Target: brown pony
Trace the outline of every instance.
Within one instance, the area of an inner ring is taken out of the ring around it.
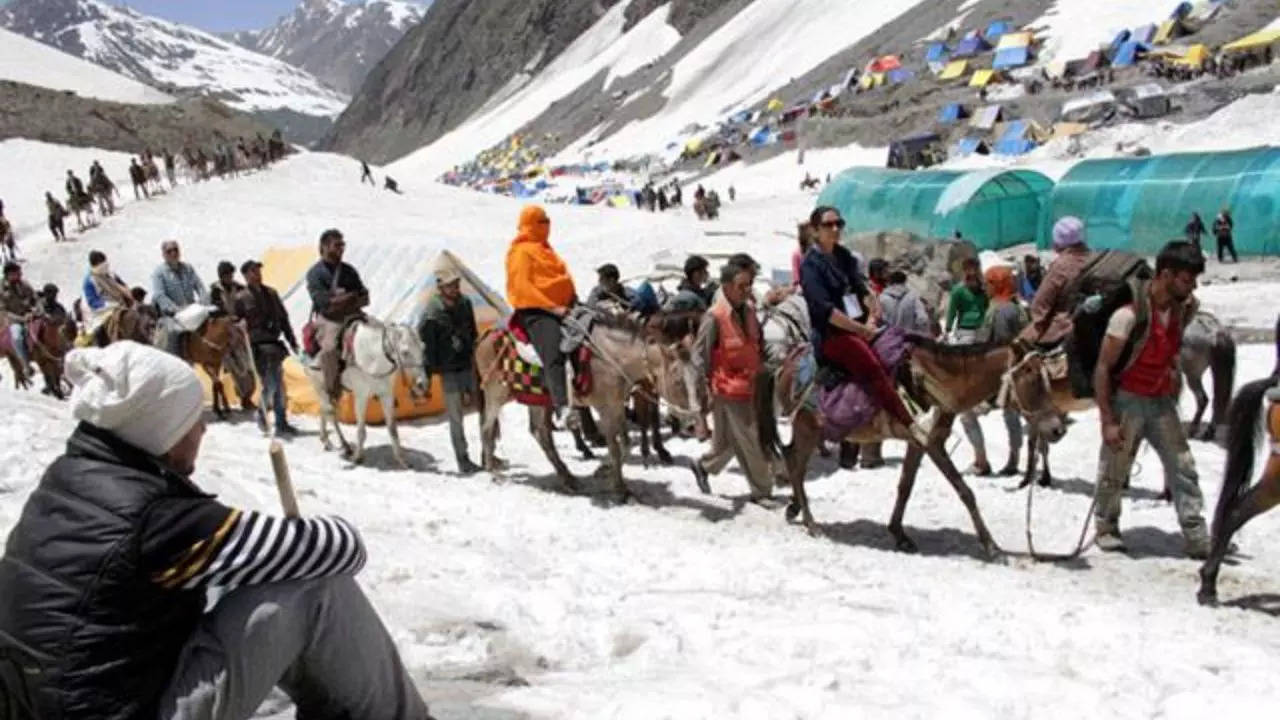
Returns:
[[[234,344],[243,342],[232,318],[226,315],[211,316],[197,331],[187,334],[182,344],[182,355],[183,359],[202,368],[211,381],[213,400],[213,410],[218,419],[225,420],[231,408],[221,380],[223,367],[227,363],[235,349]],[[241,391],[242,403],[247,396]],[[238,386],[238,390],[242,391],[243,387]]]
[[[1273,389],[1280,383],[1280,375],[1243,385],[1228,412],[1227,459],[1222,487],[1212,526],[1212,544],[1210,554],[1200,571],[1201,583],[1197,596],[1201,604],[1214,606],[1217,602],[1217,580],[1221,564],[1229,551],[1231,537],[1251,519],[1280,504],[1280,398]],[[1269,398],[1266,426],[1271,443],[1271,450],[1261,477],[1256,484],[1249,486],[1257,451],[1256,445],[1264,398]]]
[[[70,391],[68,384],[63,375],[63,358],[74,345],[77,332],[75,322],[64,316],[56,319],[43,317],[34,319],[28,327],[28,346],[30,356],[40,370],[45,384],[43,392],[60,400],[64,399]]]
[[[15,386],[16,389],[26,389],[30,387],[30,382],[28,369],[23,364],[12,344],[10,333],[10,325],[7,316],[4,312],[0,312],[0,354],[6,358],[13,373]]]
[[[847,439],[858,444],[902,439],[908,442],[908,451],[902,467],[896,502],[888,528],[899,550],[913,552],[918,548],[903,530],[903,516],[923,457],[927,454],[955,490],[968,511],[983,549],[990,556],[1000,551],[986,527],[973,494],[942,446],[956,417],[1001,393],[1007,395],[1007,402],[1021,412],[1044,437],[1059,439],[1066,432],[1060,415],[1052,405],[1042,356],[1035,352],[1018,361],[1011,347],[993,344],[950,346],[919,337],[912,339],[910,366],[922,399],[934,406],[935,417],[927,447],[917,444],[906,429],[881,410],[869,424],[854,431]],[[800,515],[806,528],[816,535],[817,527],[809,508],[804,479],[810,456],[822,440],[822,418],[794,394],[779,400],[785,412],[795,412],[792,443],[781,447],[776,425],[774,390],[757,393],[757,408],[761,414],[762,441],[771,453],[781,449],[793,491],[792,505],[787,508],[788,519]],[[788,362],[779,372],[778,387],[792,387],[794,368]]]

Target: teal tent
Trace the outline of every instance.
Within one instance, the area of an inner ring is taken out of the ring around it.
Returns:
[[[958,231],[981,249],[999,249],[1036,240],[1041,224],[1046,221],[1053,181],[1034,171],[996,169],[970,172],[937,170],[904,171],[869,167],[851,168],[832,179],[818,199],[818,204],[835,206],[845,219],[850,233],[901,230],[928,239],[949,239]]]
[[[1071,169],[1058,183],[1052,192],[1051,219],[1074,215],[1085,221],[1089,244],[1095,248],[1121,249],[1144,253],[1156,253],[1168,240],[1180,238],[1192,212],[1199,212],[1208,225],[1221,208],[1229,206],[1235,224],[1234,237],[1236,249],[1243,255],[1280,255],[1280,147],[1264,147],[1229,152],[1180,154],[1082,161]],[[1041,247],[1049,246],[1048,222],[1039,236]]]

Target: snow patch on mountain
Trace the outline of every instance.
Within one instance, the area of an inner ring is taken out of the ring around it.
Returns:
[[[129,78],[4,29],[0,29],[0,79],[63,91],[71,91],[83,97],[126,103],[143,104],[161,104],[173,102],[173,97]]]

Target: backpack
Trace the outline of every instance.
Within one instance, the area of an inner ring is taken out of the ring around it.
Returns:
[[[1096,253],[1073,283],[1066,288],[1068,307],[1073,308],[1073,330],[1068,342],[1069,371],[1073,394],[1078,398],[1094,398],[1093,376],[1111,315],[1118,309],[1143,297],[1142,290],[1154,275],[1152,268],[1142,257],[1123,251],[1106,250]],[[1137,321],[1120,359],[1119,368],[1127,365],[1134,346],[1135,339],[1145,334],[1145,327],[1149,320],[1149,308],[1145,302],[1136,302]],[[1087,298],[1100,297],[1100,303],[1086,303]]]

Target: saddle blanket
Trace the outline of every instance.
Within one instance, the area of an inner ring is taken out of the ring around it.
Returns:
[[[549,406],[553,403],[544,379],[543,363],[534,346],[530,343],[528,334],[519,323],[508,321],[504,334],[508,342],[508,350],[501,355],[500,366],[504,381],[511,390],[516,401],[524,405]],[[587,345],[580,345],[569,356],[570,387],[580,396],[590,395],[592,387],[592,378],[590,370],[591,353]]]

